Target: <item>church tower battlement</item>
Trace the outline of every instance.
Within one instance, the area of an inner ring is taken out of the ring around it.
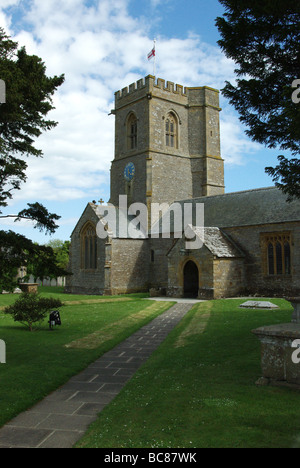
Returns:
[[[141,79],[136,82],[129,85],[129,87],[126,87],[120,90],[115,93],[116,102],[121,100],[131,94],[139,91],[143,90],[147,92],[151,92],[155,88],[161,89],[168,92],[181,95],[185,94],[185,90],[182,86],[169,81],[166,84],[165,80],[158,78],[156,83],[155,76],[149,75],[143,79]]]
[[[221,156],[219,114],[221,110],[219,106],[219,91],[208,87],[185,87],[150,75],[115,93],[115,108],[112,112],[115,116],[115,154],[111,169],[111,203],[118,206],[119,195],[127,195],[129,203],[140,202],[149,205],[153,203],[171,203],[180,200],[220,194],[224,193],[224,162]]]

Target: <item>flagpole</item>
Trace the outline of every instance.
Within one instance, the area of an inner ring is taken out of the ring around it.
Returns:
[[[153,76],[156,77],[156,39],[154,39],[154,49],[155,53],[154,58],[153,73]]]

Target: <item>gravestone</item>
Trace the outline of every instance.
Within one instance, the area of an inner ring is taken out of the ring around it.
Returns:
[[[245,308],[262,309],[276,309],[280,308],[276,305],[270,302],[266,301],[248,301],[240,305],[241,308]]]
[[[4,341],[2,340],[0,340],[0,364],[5,364],[6,362],[6,345]]]

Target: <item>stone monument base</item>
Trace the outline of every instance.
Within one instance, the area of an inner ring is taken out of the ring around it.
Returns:
[[[282,385],[300,389],[300,363],[293,362],[293,354],[298,348],[292,346],[294,340],[300,340],[300,323],[288,323],[262,327],[252,331],[259,339],[261,343],[261,357],[262,377],[256,383],[260,385]],[[300,355],[300,350],[298,354]]]
[[[19,285],[18,285],[22,292],[29,293],[37,293],[38,291],[38,283],[19,283]]]

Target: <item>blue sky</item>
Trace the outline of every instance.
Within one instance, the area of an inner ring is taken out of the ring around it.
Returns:
[[[114,117],[108,115],[114,106],[114,92],[153,72],[153,63],[147,61],[147,55],[153,44],[153,39],[157,38],[157,77],[186,86],[210,86],[221,90],[226,80],[234,82],[234,64],[224,56],[217,43],[219,36],[214,19],[223,14],[223,8],[217,0],[64,0],[1,0],[0,13],[0,24],[21,46],[25,45],[28,53],[40,55],[46,65],[48,75],[65,73],[66,81],[54,98],[55,109],[50,116],[60,124],[53,130],[41,136],[35,145],[45,153],[43,159],[29,158],[28,163],[27,182],[15,196],[5,213],[14,214],[25,207],[27,202],[40,201],[51,211],[61,216],[58,232],[50,238],[33,229],[30,223],[14,224],[4,220],[0,225],[2,229],[13,229],[40,243],[45,243],[54,238],[68,240],[77,221],[89,200],[109,199],[110,165],[114,155]],[[221,133],[222,155],[225,160],[225,178],[226,192],[253,189],[272,185],[272,180],[265,174],[264,167],[276,164],[276,159],[280,151],[267,149],[248,139],[235,111],[221,95]]]

